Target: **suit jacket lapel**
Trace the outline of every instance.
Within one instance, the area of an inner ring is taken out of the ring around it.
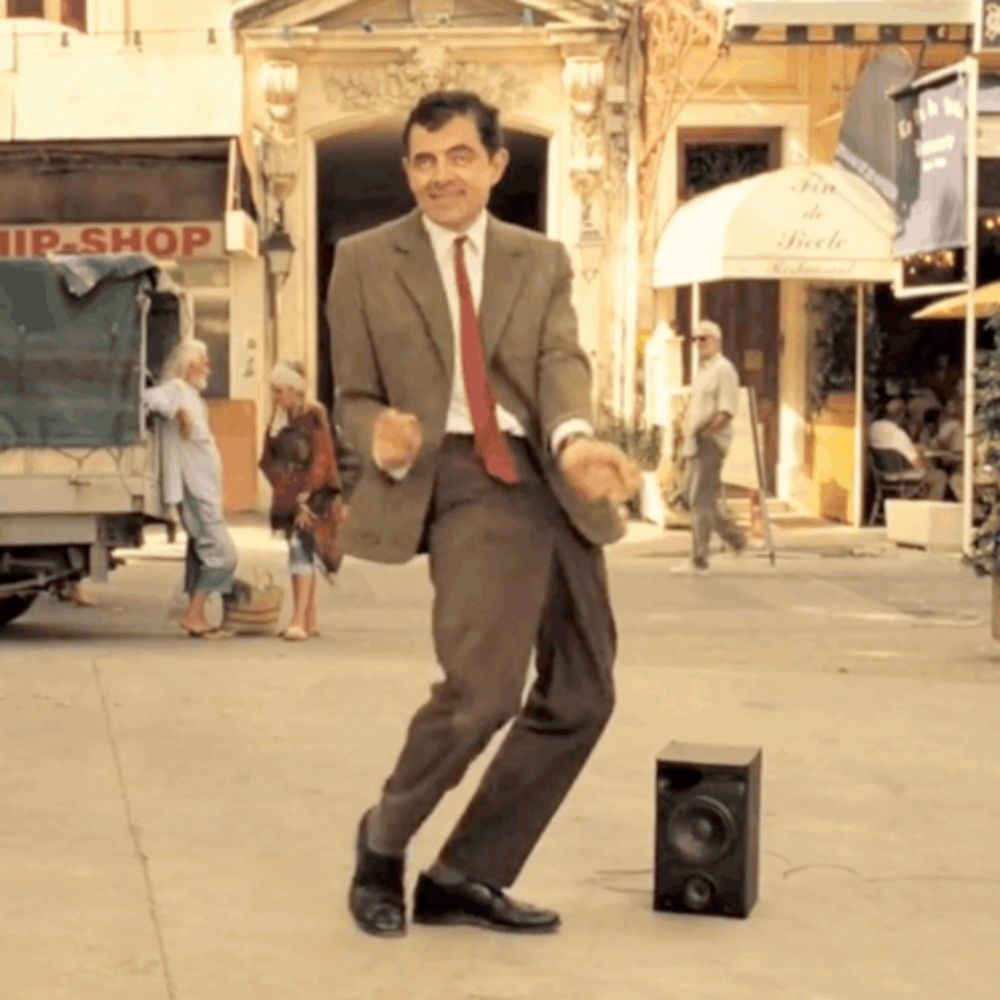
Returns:
[[[517,298],[524,280],[524,257],[520,246],[517,241],[511,238],[509,230],[490,216],[487,227],[482,296],[479,312],[479,318],[485,361],[488,366],[503,334],[513,305]]]
[[[454,365],[454,345],[450,313],[444,288],[428,235],[422,224],[419,211],[414,211],[402,220],[394,240],[398,255],[397,274],[424,319],[427,331],[450,378]]]

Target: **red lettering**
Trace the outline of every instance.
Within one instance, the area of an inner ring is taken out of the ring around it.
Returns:
[[[31,254],[34,256],[42,256],[50,250],[58,248],[61,244],[61,240],[59,234],[56,230],[45,228],[31,230]]]
[[[22,257],[28,255],[28,246],[27,233],[23,230],[17,230],[15,233],[15,256]]]
[[[157,226],[149,231],[146,238],[147,249],[154,257],[170,257],[175,255],[178,247],[178,237],[175,231],[165,226]]]
[[[11,247],[10,230],[0,230],[0,257],[7,257],[11,256]]]
[[[211,231],[206,226],[183,226],[182,231],[182,257],[193,257],[198,249],[209,245],[211,241]]]
[[[107,249],[107,244],[106,233],[99,227],[85,227],[81,232],[80,236],[81,246],[81,252],[86,253],[104,253]]]
[[[143,248],[142,239],[142,232],[140,228],[136,227],[126,230],[116,227],[111,230],[111,252],[117,253],[127,250],[134,252],[141,252]]]

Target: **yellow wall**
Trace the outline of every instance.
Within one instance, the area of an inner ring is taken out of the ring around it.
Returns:
[[[842,522],[851,520],[854,467],[854,431],[855,401],[853,393],[830,395],[824,408],[806,428],[806,444],[805,470],[809,480],[808,506],[810,513]]]

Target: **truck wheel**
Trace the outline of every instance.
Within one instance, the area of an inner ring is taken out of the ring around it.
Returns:
[[[37,595],[32,593],[27,595],[17,595],[5,597],[0,597],[0,628],[12,621],[27,611],[33,603]]]

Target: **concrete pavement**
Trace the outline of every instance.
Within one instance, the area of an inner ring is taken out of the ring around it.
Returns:
[[[687,539],[639,527],[610,556],[621,637],[618,710],[602,744],[525,871],[515,894],[562,910],[565,927],[556,937],[526,940],[474,930],[415,929],[401,942],[372,941],[354,930],[344,907],[354,825],[392,763],[407,719],[435,676],[427,626],[429,592],[424,564],[377,568],[348,561],[335,588],[322,591],[323,638],[299,645],[251,637],[215,644],[184,639],[165,612],[179,574],[178,547],[153,544],[94,591],[101,605],[90,611],[44,601],[0,637],[0,995],[6,1000],[452,1000],[667,1000],[671,998],[991,998],[999,995],[1000,963],[991,950],[1000,930],[1000,867],[994,846],[1000,811],[996,730],[1000,721],[1000,648],[989,639],[986,585],[950,557],[892,549],[876,533],[798,532],[773,568],[761,557],[720,557],[707,578],[670,577],[666,570]],[[761,900],[748,921],[657,914],[651,910],[654,757],[670,739],[763,745],[765,749]],[[428,861],[467,798],[481,763],[427,824],[411,851],[411,874]],[[236,530],[245,565],[281,573],[282,548],[251,524]]]

